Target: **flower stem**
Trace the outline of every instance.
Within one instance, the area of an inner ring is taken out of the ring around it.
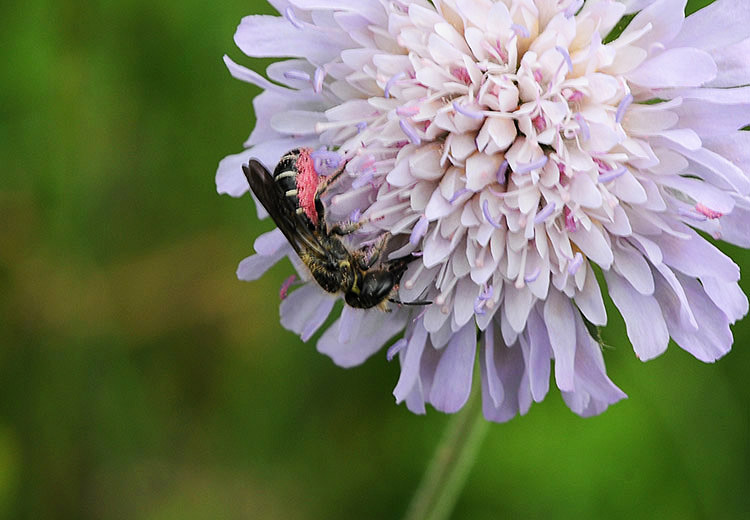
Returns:
[[[478,388],[474,388],[469,401],[462,411],[453,416],[438,446],[406,513],[404,520],[445,520],[449,518],[462,491],[483,440],[488,430],[488,421],[482,416],[481,393]]]

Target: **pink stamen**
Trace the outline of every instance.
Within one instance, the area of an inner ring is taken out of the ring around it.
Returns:
[[[410,106],[401,106],[396,109],[397,115],[401,116],[410,117],[415,115],[420,112],[420,107],[416,105]]]
[[[471,83],[471,77],[466,67],[455,67],[451,69],[450,73],[460,81],[466,84]]]
[[[543,75],[541,71],[542,70],[537,69],[535,71],[534,69],[533,76],[534,78],[537,83],[541,83],[543,80]]]
[[[583,92],[577,90],[573,90],[567,97],[568,101],[573,102],[577,102],[581,101],[584,97],[584,96]]]
[[[701,203],[697,203],[695,206],[695,210],[709,219],[717,219],[722,217],[723,213],[709,208]]]
[[[547,128],[547,124],[546,120],[542,114],[539,115],[532,119],[532,123],[534,127],[537,132],[542,132]]]
[[[315,93],[320,93],[322,90],[323,83],[326,73],[324,69],[320,67],[317,67],[314,73],[313,85],[313,89]]]
[[[296,274],[293,274],[287,278],[282,284],[279,291],[279,296],[282,301],[288,296],[288,291],[297,278]]]

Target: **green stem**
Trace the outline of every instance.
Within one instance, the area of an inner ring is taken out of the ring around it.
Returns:
[[[461,412],[452,417],[447,429],[437,448],[407,511],[404,520],[445,520],[449,518],[462,491],[483,440],[488,430],[488,423],[482,415],[481,394],[478,388],[474,388],[469,401]]]

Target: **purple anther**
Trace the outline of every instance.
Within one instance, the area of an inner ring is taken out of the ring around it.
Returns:
[[[550,217],[556,210],[556,205],[554,202],[550,202],[537,214],[534,220],[535,224],[539,224],[542,223]]]
[[[399,122],[400,127],[411,143],[417,145],[421,144],[421,139],[418,134],[416,129],[407,121],[405,119],[401,119]]]
[[[573,0],[571,4],[568,6],[564,12],[564,15],[566,18],[570,18],[576,14],[580,10],[584,3],[584,0]]]
[[[624,166],[622,166],[616,170],[610,172],[605,174],[600,175],[598,178],[598,183],[606,183],[611,181],[621,176],[627,172],[627,168]]]
[[[390,90],[395,83],[396,82],[405,76],[405,72],[401,71],[391,77],[386,83],[384,90],[384,96],[386,99],[390,98]]]
[[[285,11],[285,17],[295,28],[299,29],[303,29],[304,25],[296,16],[291,6],[288,6]]]
[[[289,70],[284,72],[284,77],[287,79],[305,81],[310,81],[310,75],[304,71],[296,70]]]
[[[570,264],[568,268],[568,273],[570,276],[574,276],[583,263],[583,257],[580,252],[576,252],[575,256],[573,260]]]
[[[698,202],[695,206],[695,210],[709,219],[717,219],[722,217],[724,215],[721,212],[711,209],[703,204]]]
[[[485,116],[482,112],[470,109],[466,107],[460,105],[458,102],[454,101],[452,105],[455,111],[467,117],[478,120],[484,119]]]
[[[361,174],[352,182],[352,189],[358,189],[367,184],[373,181],[375,170],[376,169],[372,168],[359,173]]]
[[[454,204],[461,196],[470,191],[468,188],[463,188],[463,189],[456,191],[452,196],[449,201],[450,204]]]
[[[485,218],[494,228],[499,229],[502,227],[499,223],[495,222],[490,213],[488,205],[488,201],[486,199],[483,201],[482,208],[483,214]]]
[[[555,48],[563,57],[568,67],[569,72],[573,72],[573,64],[570,56],[568,51],[564,48],[560,46],[556,46]]]
[[[584,141],[588,141],[590,138],[590,129],[585,119],[581,113],[576,113],[574,117],[579,126],[582,137]]]
[[[356,126],[358,133],[360,133],[364,131],[367,127],[367,122],[363,121],[360,122],[356,124]]]
[[[314,161],[314,167],[317,173],[321,175],[327,175],[338,169],[343,159],[339,153],[333,151],[329,151],[323,148],[319,150],[311,152],[310,156]]]
[[[387,353],[387,361],[392,361],[396,355],[400,352],[407,346],[408,342],[405,338],[401,338],[390,347],[388,348]]]
[[[617,123],[621,122],[624,116],[625,112],[634,99],[632,95],[629,92],[621,101],[618,106],[616,113],[615,120]]]
[[[539,159],[535,161],[522,165],[514,171],[517,174],[522,175],[541,168],[545,166],[549,158],[545,155]]]
[[[317,67],[314,73],[313,84],[313,89],[315,93],[319,93],[322,91],[323,81],[325,77],[326,73],[322,67]]]
[[[529,38],[530,34],[529,30],[525,27],[521,25],[517,24],[513,23],[515,24],[511,24],[510,28],[517,36],[525,38]]]
[[[538,266],[532,273],[527,275],[523,278],[526,283],[532,283],[537,280],[541,272],[541,270]]]
[[[484,315],[486,312],[483,307],[484,307],[484,302],[485,301],[478,297],[475,299],[474,306],[474,313],[477,315]]]
[[[478,296],[478,300],[479,299],[483,301],[486,301],[492,298],[494,294],[494,289],[492,285],[488,285],[490,286],[487,286],[482,290]]]
[[[396,114],[403,117],[410,117],[415,115],[420,112],[420,107],[417,105],[413,105],[409,106],[401,106],[396,109]]]
[[[415,225],[411,233],[409,241],[413,245],[417,245],[421,239],[426,233],[428,228],[429,222],[426,217],[427,216],[422,215]]]
[[[503,160],[496,173],[496,179],[499,184],[505,184],[507,179],[506,178],[507,171],[509,165],[507,160]]]

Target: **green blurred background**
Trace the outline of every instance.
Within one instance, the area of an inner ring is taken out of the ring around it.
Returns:
[[[259,90],[230,78],[221,60],[223,53],[256,68],[266,63],[242,57],[231,38],[242,15],[273,12],[261,1],[198,2],[6,0],[0,18],[0,219],[0,519],[399,519],[449,418],[433,410],[419,417],[394,404],[391,393],[400,369],[381,352],[360,368],[342,370],[278,324],[277,290],[291,269],[286,262],[252,285],[235,279],[236,263],[252,252],[253,239],[272,224],[258,221],[249,198],[235,199],[215,194],[214,171],[222,156],[237,152],[252,127],[251,99]],[[673,345],[664,356],[645,364],[636,360],[613,310],[604,337],[613,348],[605,352],[609,375],[631,396],[599,417],[583,420],[567,410],[556,390],[524,417],[492,427],[454,515],[458,519],[535,518],[550,519],[739,518],[750,512],[750,384],[750,319],[735,326],[736,348],[716,365],[703,365]],[[746,270],[750,267],[750,254],[725,247]]]

